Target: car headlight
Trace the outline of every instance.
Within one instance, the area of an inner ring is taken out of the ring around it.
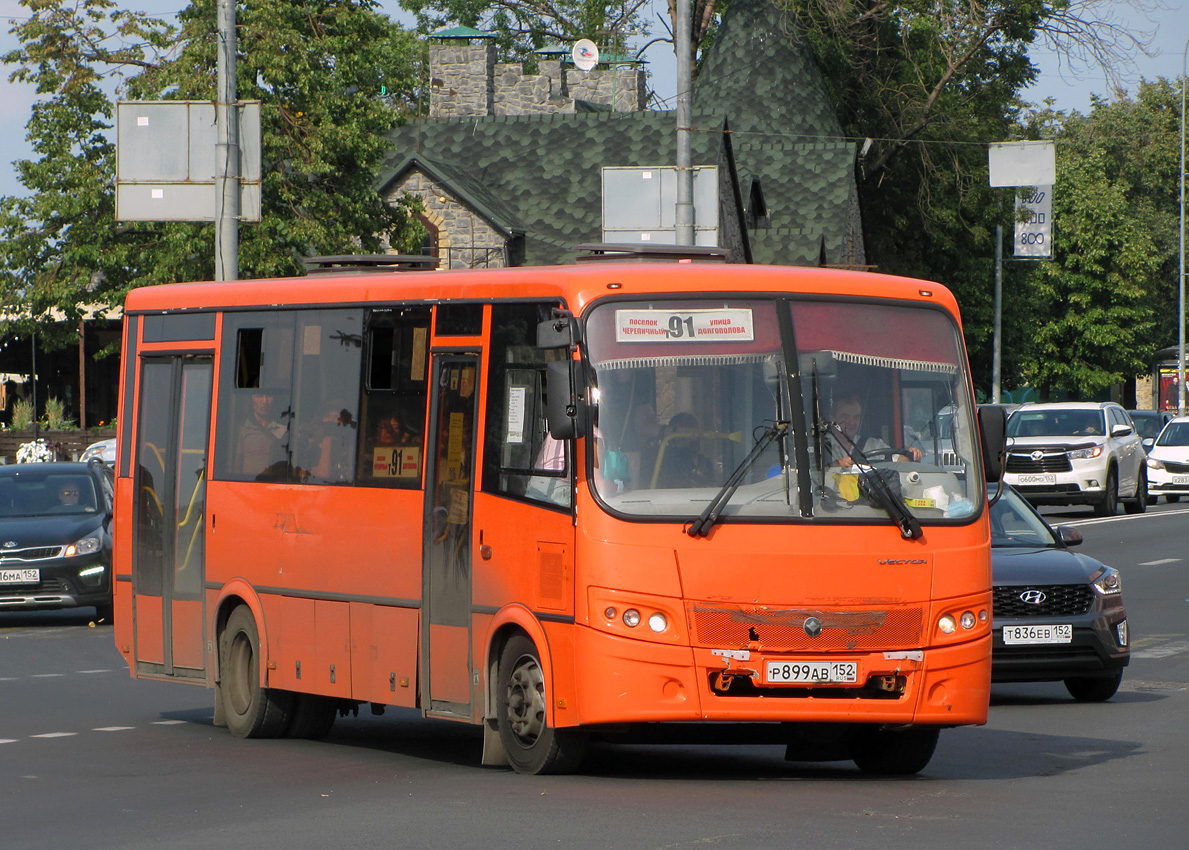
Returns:
[[[1097,593],[1104,596],[1121,594],[1121,577],[1118,571],[1110,567],[1103,567],[1103,569],[1095,574],[1092,578],[1091,583]]]
[[[1146,460],[1146,464],[1150,469],[1161,470],[1165,470],[1165,465],[1163,461],[1157,458],[1149,457]]]
[[[1072,459],[1089,459],[1099,457],[1103,451],[1103,446],[1093,446],[1093,447],[1069,451],[1068,456]]]
[[[71,557],[92,554],[99,551],[102,545],[102,541],[98,535],[93,534],[79,540],[74,543],[67,546],[63,557]]]

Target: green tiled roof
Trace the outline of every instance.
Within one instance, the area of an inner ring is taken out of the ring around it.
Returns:
[[[430,37],[441,39],[492,39],[496,37],[494,34],[477,30],[473,28],[464,26],[457,26],[452,28],[446,28],[430,33]]]
[[[831,262],[837,259],[850,225],[850,201],[854,191],[854,144],[843,139],[818,72],[804,48],[792,44],[771,0],[733,0],[695,89],[693,104],[692,162],[696,165],[717,165],[724,118],[729,122],[737,170],[749,186],[752,175],[760,179],[772,226],[750,232],[754,262],[817,265],[823,243]],[[535,264],[573,261],[572,245],[601,241],[601,167],[674,165],[676,158],[676,120],[674,112],[580,112],[576,114],[478,117],[418,120],[391,133],[392,154],[380,179],[387,188],[417,160],[433,170],[472,208],[500,230],[525,233],[525,262]]]

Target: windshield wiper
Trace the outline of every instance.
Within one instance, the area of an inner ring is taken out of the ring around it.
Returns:
[[[763,427],[763,432],[749,453],[735,469],[721,488],[698,517],[686,531],[692,537],[704,537],[716,523],[722,511],[740,485],[745,475],[755,464],[769,445],[775,440],[786,435],[790,423],[784,421]]]
[[[880,505],[897,524],[904,539],[918,539],[923,533],[919,522],[909,509],[901,497],[890,488],[887,482],[869,462],[857,444],[853,444],[848,448],[838,425],[831,422],[823,422],[825,432],[834,439],[841,451],[850,453],[853,458],[857,459],[855,466],[867,487],[867,491],[878,501]]]

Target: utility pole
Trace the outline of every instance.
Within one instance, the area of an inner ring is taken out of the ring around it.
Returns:
[[[236,74],[237,41],[236,36],[236,0],[217,0],[217,36],[218,40],[216,116],[217,132],[215,176],[216,184],[216,280],[229,281],[238,279],[238,228],[240,216],[240,163]]]
[[[677,121],[677,198],[675,219],[676,229],[676,245],[694,246],[693,176],[690,135],[691,117],[691,95],[692,73],[690,58],[691,48],[690,0],[676,0],[675,38],[677,97],[676,117]]]

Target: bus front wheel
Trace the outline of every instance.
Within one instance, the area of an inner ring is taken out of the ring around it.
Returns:
[[[219,644],[220,674],[220,693],[228,728],[235,736],[243,738],[267,738],[280,736],[286,728],[294,696],[287,692],[261,687],[259,673],[259,634],[252,612],[243,604],[233,610],[220,636]]]
[[[586,736],[576,731],[551,727],[546,720],[549,697],[537,649],[528,637],[517,635],[510,639],[501,653],[498,671],[497,694],[497,718],[500,736],[510,764],[516,772],[527,775],[568,773],[578,768],[585,754]]]
[[[905,729],[890,730],[877,728],[862,729],[856,733],[851,745],[851,757],[863,772],[885,775],[909,775],[917,773],[927,765],[935,750],[939,737],[939,727],[918,726]]]

